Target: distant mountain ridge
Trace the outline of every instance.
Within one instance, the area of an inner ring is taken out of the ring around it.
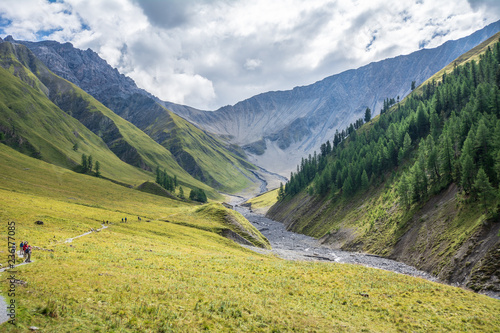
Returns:
[[[190,107],[160,100],[144,90],[137,87],[133,80],[119,73],[90,49],[84,51],[76,49],[69,43],[61,44],[53,41],[35,42],[15,41],[27,46],[56,74],[76,84],[122,117],[136,125],[161,144],[165,136],[165,128],[158,127],[158,121],[169,121],[170,117],[161,106],[165,107],[203,130],[210,139],[241,157],[246,154],[231,144],[243,147],[250,161],[268,170],[287,176],[304,157],[319,149],[320,144],[332,139],[336,130],[341,130],[364,115],[365,108],[369,107],[374,115],[378,114],[386,98],[402,98],[410,92],[411,82],[421,83],[459,56],[493,35],[500,30],[500,20],[468,36],[455,41],[449,41],[434,49],[425,49],[406,55],[384,60],[328,77],[311,85],[296,87],[291,90],[265,92],[230,106],[226,106],[212,112],[204,111]],[[177,162],[187,165],[189,159],[177,155]],[[228,141],[224,143],[208,133],[216,134]],[[199,180],[211,175],[197,173]]]
[[[311,85],[298,87],[285,91],[274,91],[260,94],[231,106],[226,106],[214,112],[203,112],[166,105],[171,109],[190,121],[207,130],[231,138],[232,142],[244,146],[250,154],[251,161],[267,169],[285,174],[294,169],[301,159],[319,148],[320,144],[332,139],[336,129],[342,130],[359,118],[363,117],[365,109],[369,107],[374,115],[378,114],[385,98],[404,98],[411,90],[411,82],[416,81],[417,86],[459,56],[487,39],[500,30],[500,20],[468,36],[455,41],[449,41],[434,49],[425,49],[373,63],[328,77]],[[280,157],[277,163],[276,155]]]

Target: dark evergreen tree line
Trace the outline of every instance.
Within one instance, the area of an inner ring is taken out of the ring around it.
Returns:
[[[389,111],[390,105],[394,104],[394,99],[387,99],[384,103],[385,110],[371,127],[357,131],[354,123],[341,132],[337,131],[333,139],[333,145],[328,141],[321,146],[321,153],[302,160],[295,173],[291,174],[290,181],[285,185],[280,199],[292,196],[309,186],[309,194],[325,195],[329,194],[350,196],[369,187],[371,183],[380,181],[385,174],[404,163],[407,169],[400,178],[398,189],[402,203],[407,205],[426,199],[430,193],[438,191],[453,182],[457,183],[465,193],[478,200],[486,207],[493,202],[498,191],[500,176],[500,44],[496,44],[493,49],[489,49],[481,56],[479,62],[471,61],[462,66],[455,66],[452,72],[443,76],[440,82],[433,81],[423,86],[422,93],[414,93],[396,107]]]
[[[177,187],[177,176],[171,177],[167,174],[165,168],[162,172],[158,166],[157,165],[156,172],[156,183],[160,185],[167,190],[171,192],[175,192],[175,188]]]
[[[160,185],[167,190],[174,194],[178,184],[177,176],[172,177],[168,175],[165,169],[162,171],[158,166],[156,169],[156,183]],[[189,197],[190,200],[196,201],[204,203],[207,202],[207,197],[204,191],[198,188],[195,188],[191,190]],[[179,193],[178,198],[185,199],[184,191],[182,187],[179,188]]]

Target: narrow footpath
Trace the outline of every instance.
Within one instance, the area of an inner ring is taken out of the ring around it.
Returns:
[[[7,315],[7,311],[3,311],[6,310],[7,308],[7,304],[4,298],[0,294],[0,325],[9,320],[10,319]],[[82,234],[65,240],[64,243],[71,243],[74,239],[88,235],[94,232],[99,232],[104,229],[109,227],[102,224],[102,228],[98,229],[93,229],[87,232]],[[30,264],[34,262],[34,260],[32,260],[28,263],[24,262],[24,257],[18,254],[17,254],[18,258],[20,258],[21,263],[14,265],[13,268],[15,268],[19,266],[26,265]],[[10,269],[13,269],[10,267],[0,268],[0,273],[1,273]],[[16,247],[16,253],[20,253],[19,252],[19,251]]]

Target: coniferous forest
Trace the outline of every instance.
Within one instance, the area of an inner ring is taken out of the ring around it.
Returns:
[[[397,171],[402,172],[397,188],[401,205],[424,201],[453,183],[457,184],[468,200],[476,202],[489,214],[496,214],[500,174],[500,43],[496,43],[477,59],[455,67],[451,72],[418,88],[404,100],[389,108],[386,104],[392,104],[393,99],[386,101],[379,117],[361,126],[363,118],[350,126],[322,145],[320,153],[302,160],[296,172],[292,172],[290,180],[279,192],[279,201],[287,200],[306,188],[310,195],[331,196],[333,200],[349,197],[374,185],[378,185],[387,177]]]

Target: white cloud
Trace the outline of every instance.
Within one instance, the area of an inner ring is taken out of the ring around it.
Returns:
[[[132,77],[138,85],[163,99],[204,109],[213,109],[222,105],[230,104],[268,90],[289,89],[296,85],[304,85],[350,68],[355,68],[370,62],[414,51],[422,47],[435,47],[450,39],[456,39],[467,35],[500,18],[500,6],[489,0],[424,1],[368,0],[335,1],[327,0],[252,0],[173,0],[167,1],[145,0],[62,0],[52,3],[42,0],[1,0],[0,5],[0,27],[5,34],[11,34],[19,40],[53,39],[63,42],[70,41],[77,47],[85,49],[89,47],[123,73]]]
[[[258,59],[247,59],[245,62],[244,66],[247,70],[251,70],[251,71],[255,70],[261,66],[262,64],[262,60]]]

